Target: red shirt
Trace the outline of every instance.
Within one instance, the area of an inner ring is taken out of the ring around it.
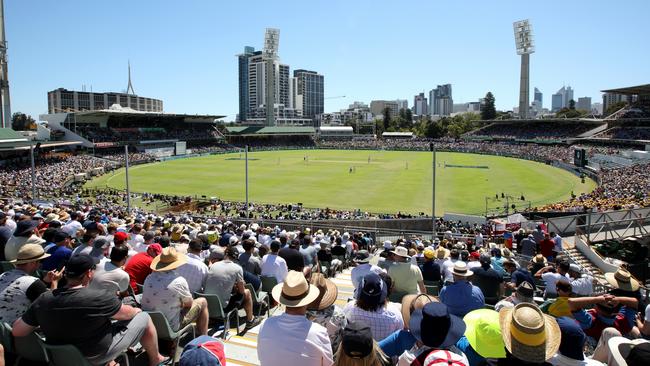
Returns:
[[[147,252],[143,252],[135,255],[129,259],[124,269],[128,273],[130,277],[130,285],[133,289],[137,295],[138,291],[136,284],[143,284],[146,278],[152,271],[150,267],[153,258],[146,253]]]
[[[540,242],[540,246],[541,254],[545,257],[549,257],[554,255],[553,248],[554,250],[555,245],[554,241],[550,239],[545,239]]]

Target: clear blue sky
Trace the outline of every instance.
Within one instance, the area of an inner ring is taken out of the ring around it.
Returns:
[[[95,91],[123,91],[127,85],[127,59],[131,61],[133,86],[138,95],[163,99],[166,112],[228,115],[227,120],[233,119],[238,110],[237,54],[247,45],[262,48],[265,27],[281,28],[279,55],[293,69],[302,68],[314,70],[325,75],[325,96],[348,96],[324,101],[328,113],[344,107],[356,100],[368,103],[373,99],[407,99],[412,107],[414,94],[435,88],[437,84],[452,83],[454,102],[474,101],[492,91],[499,109],[510,109],[518,103],[519,58],[515,52],[512,21],[529,18],[533,24],[537,51],[531,58],[531,92],[536,85],[544,94],[544,107],[550,107],[551,95],[565,83],[575,89],[575,97],[590,96],[593,102],[599,101],[602,89],[650,83],[650,51],[647,26],[650,0],[629,0],[619,4],[608,1],[459,1],[359,1],[349,0],[305,1],[117,0],[109,1],[69,0],[5,0],[5,13],[12,109],[36,116],[47,111],[47,91],[60,87],[80,90],[83,84]]]

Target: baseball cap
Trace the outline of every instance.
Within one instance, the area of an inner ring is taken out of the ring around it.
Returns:
[[[351,322],[343,329],[341,344],[346,355],[351,358],[359,359],[367,356],[373,351],[373,339],[371,331],[369,327],[359,322]]]
[[[157,243],[152,243],[154,244],[150,244],[147,248],[147,251],[151,250],[155,255],[156,256],[160,255],[160,254],[162,251],[162,247],[161,245]]]
[[[84,254],[79,254],[70,258],[67,263],[65,269],[65,275],[68,277],[79,277],[87,271],[95,268],[96,264],[94,259],[90,255]]]
[[[577,264],[573,263],[571,263],[569,267],[569,270],[573,272],[580,273],[581,273],[581,269]]]
[[[70,236],[68,233],[62,230],[56,230],[56,232],[54,233],[52,241],[55,243],[57,243],[61,242],[67,238],[71,237]]]
[[[490,264],[491,262],[491,257],[489,254],[485,253],[481,254],[480,254],[479,258],[479,262],[481,263]]]
[[[120,231],[119,231],[114,234],[114,240],[120,241],[122,242],[127,240],[128,238],[128,234],[124,232]]]
[[[480,253],[478,251],[474,251],[470,253],[470,258],[477,260],[481,259],[480,258]]]
[[[423,253],[424,257],[428,259],[432,259],[435,258],[436,254],[434,250],[432,248],[428,247],[424,249]]]

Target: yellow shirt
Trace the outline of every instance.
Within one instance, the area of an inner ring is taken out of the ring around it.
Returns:
[[[553,303],[549,305],[548,310],[548,314],[555,317],[559,317],[566,316],[573,317],[569,307],[568,301],[569,297],[558,297]]]

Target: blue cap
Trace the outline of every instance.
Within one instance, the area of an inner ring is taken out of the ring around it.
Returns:
[[[386,300],[387,294],[387,287],[383,280],[382,280],[380,276],[373,272],[368,274],[362,278],[357,292],[358,294],[357,298],[365,303],[369,305],[377,305],[382,303]]]

